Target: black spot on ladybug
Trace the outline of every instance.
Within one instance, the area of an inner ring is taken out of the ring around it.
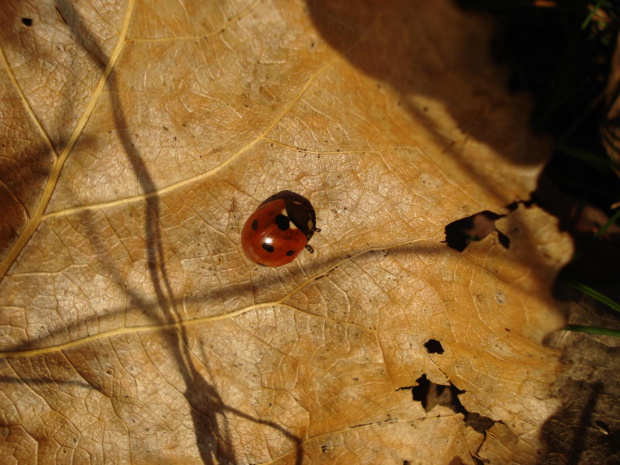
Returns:
[[[262,248],[267,251],[267,252],[272,253],[274,252],[274,248],[272,245],[265,242],[263,243],[262,244]]]
[[[255,231],[258,229],[258,222],[255,218],[251,224],[252,230]]]
[[[275,221],[277,225],[280,230],[285,231],[289,229],[290,225],[290,221],[288,217],[284,215],[280,214],[276,216]]]
[[[286,255],[288,256],[292,256],[296,253],[295,252],[294,250],[291,250],[287,251]]]
[[[33,22],[34,21],[30,18],[22,18],[21,20],[23,24],[29,27],[32,26]]]

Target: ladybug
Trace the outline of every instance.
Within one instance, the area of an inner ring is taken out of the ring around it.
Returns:
[[[313,249],[307,243],[317,230],[315,212],[310,202],[304,197],[290,191],[282,191],[266,199],[248,219],[243,228],[241,236],[242,247],[247,257],[254,262],[263,266],[278,267],[290,263],[305,247],[312,253]]]

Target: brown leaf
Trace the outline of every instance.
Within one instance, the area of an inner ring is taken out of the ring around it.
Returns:
[[[556,406],[549,390],[558,370],[558,353],[541,345],[544,336],[563,324],[549,290],[557,271],[569,258],[573,248],[552,217],[534,207],[508,212],[506,205],[529,197],[548,154],[547,144],[528,135],[528,100],[504,92],[505,75],[487,56],[492,31],[485,19],[460,12],[449,2],[332,2],[160,0],[74,3],[47,0],[14,2],[0,13],[3,93],[2,228],[0,363],[0,455],[18,463],[322,463],[475,463],[475,459],[535,464],[543,446],[538,433]],[[312,239],[315,254],[305,253],[284,268],[260,268],[246,259],[239,245],[242,224],[261,201],[280,190],[296,191],[312,201],[320,230]],[[445,225],[483,210],[505,216],[496,225],[511,240],[507,250],[493,233],[460,253],[445,245]],[[459,401],[422,403],[415,389],[420,379],[449,389]]]
[[[605,113],[601,127],[601,136],[604,147],[611,162],[612,169],[620,176],[620,75],[620,38],[619,34],[616,39],[616,46],[612,61],[605,98]]]

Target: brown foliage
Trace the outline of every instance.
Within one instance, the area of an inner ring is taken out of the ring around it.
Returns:
[[[539,430],[557,405],[548,394],[558,369],[558,352],[541,346],[542,337],[563,324],[550,294],[550,283],[573,249],[552,218],[533,207],[508,212],[507,204],[528,198],[548,154],[547,144],[528,134],[528,99],[505,93],[504,75],[487,56],[491,30],[484,18],[465,14],[447,2],[338,2],[159,0],[103,2],[31,1],[14,2],[0,13],[3,136],[0,313],[0,455],[18,463],[154,463],[475,463],[475,458],[534,464],[541,447]],[[311,240],[315,249],[282,268],[260,268],[247,260],[239,246],[242,224],[261,201],[282,189],[298,192],[312,201],[320,229]],[[445,245],[444,228],[453,221],[486,210],[505,216],[496,227],[511,240],[507,250],[493,233],[459,253]],[[454,401],[423,403],[412,393],[424,378]]]

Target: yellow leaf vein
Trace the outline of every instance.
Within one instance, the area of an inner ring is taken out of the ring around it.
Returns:
[[[125,39],[129,26],[134,6],[134,0],[129,0],[122,31],[116,46],[111,55],[108,63],[85,109],[65,147],[55,162],[40,200],[25,228],[12,246],[4,260],[0,264],[0,281],[4,278],[8,270],[30,239],[43,219],[43,215],[48,205],[57,183],[62,169],[78,138],[91,115],[109,77],[117,62],[125,43]],[[27,102],[16,80],[12,77],[13,83],[25,102]],[[8,70],[8,64],[3,52],[1,52],[3,62]],[[37,120],[37,125],[44,135],[43,130]],[[30,114],[34,117],[32,110],[28,107]],[[52,144],[47,137],[48,144]]]
[[[124,327],[95,334],[53,346],[34,349],[0,352],[0,358],[22,358],[62,351],[102,339],[128,334],[176,329],[199,324],[210,323],[230,319],[251,311],[277,306],[283,308],[287,308],[307,315],[325,320],[330,318],[320,315],[314,314],[286,304],[286,300],[306,286],[322,276],[328,274],[345,262],[376,251],[380,251],[407,246],[418,245],[422,240],[407,241],[386,247],[371,247],[361,250],[355,255],[344,257],[322,272],[309,278],[278,300],[252,305],[224,314],[213,316],[207,316],[190,320],[156,324]],[[337,320],[338,323],[357,327],[365,331],[376,332],[381,330],[369,328],[352,322]]]

